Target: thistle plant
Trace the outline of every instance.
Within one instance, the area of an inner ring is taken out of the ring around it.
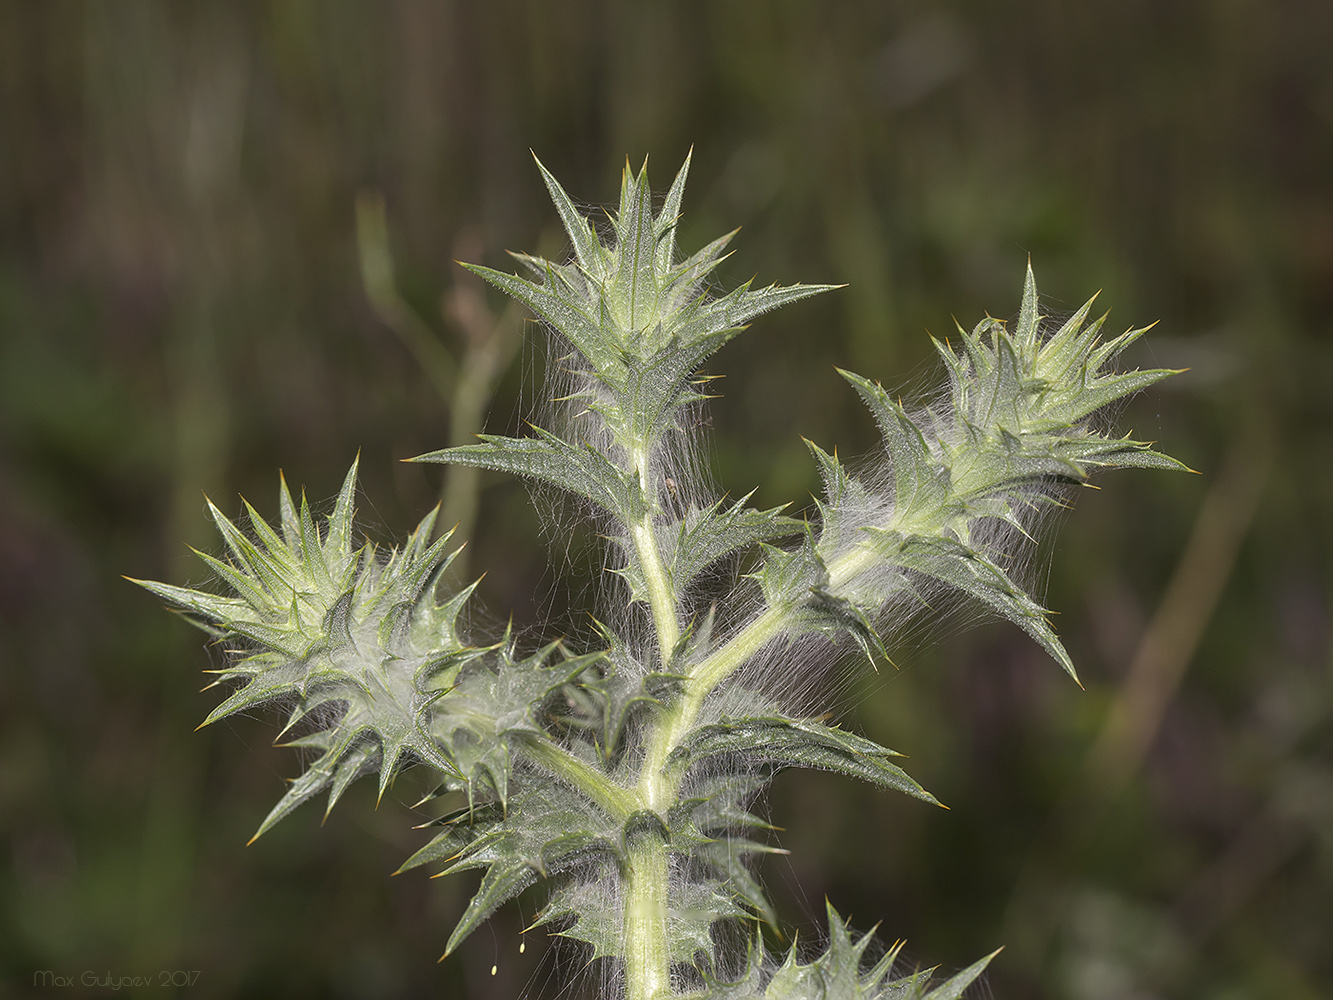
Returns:
[[[948,372],[948,393],[911,410],[871,379],[840,371],[879,425],[884,447],[854,469],[811,442],[824,492],[802,518],[717,495],[701,462],[698,429],[710,379],[700,368],[757,315],[833,288],[801,284],[716,292],[709,283],[732,233],[681,259],[675,241],[689,159],[656,209],[645,170],[624,172],[618,209],[595,227],[539,162],[538,166],[573,248],[565,264],[516,253],[526,277],[469,264],[471,270],[533,311],[552,342],[544,411],[523,437],[491,436],[413,459],[505,471],[566,494],[604,542],[607,581],[588,636],[524,650],[511,632],[488,642],[459,625],[472,587],[442,594],[441,576],[452,557],[448,533],[433,542],[434,514],[388,554],[355,539],[356,464],[322,524],[281,485],[276,529],[247,505],[249,532],[211,507],[228,553],[203,557],[228,594],[143,582],[217,638],[230,657],[216,674],[232,690],[205,722],[270,705],[287,709],[284,740],[308,751],[310,763],[260,825],[257,837],[309,798],[325,793],[329,810],[357,777],[374,774],[381,794],[408,765],[433,771],[433,837],[402,865],[484,873],[444,949],[450,954],[497,908],[538,882],[547,890],[537,922],[601,959],[606,991],[629,998],[957,998],[985,967],[986,957],[941,984],[925,972],[894,974],[895,950],[869,961],[869,942],[829,907],[827,949],[819,956],[770,953],[760,928],[778,918],[751,866],[754,855],[778,849],[752,802],[778,771],[799,766],[843,774],[935,804],[935,799],[899,766],[896,752],[828,722],[818,680],[850,651],[880,661],[900,626],[955,591],[1021,627],[1072,676],[1075,668],[1041,607],[1012,572],[1045,512],[1100,468],[1180,468],[1145,443],[1107,433],[1098,414],[1170,372],[1111,370],[1112,359],[1144,331],[1102,340],[1088,303],[1059,325],[1043,317],[1030,267],[1014,323],[988,318],[936,346]]]

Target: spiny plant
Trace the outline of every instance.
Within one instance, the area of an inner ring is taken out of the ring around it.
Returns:
[[[759,314],[834,287],[800,284],[715,292],[709,283],[732,233],[680,260],[675,242],[688,158],[656,212],[646,171],[624,173],[618,210],[594,227],[546,169],[537,164],[573,247],[565,264],[516,253],[528,277],[467,265],[536,313],[553,343],[543,418],[524,437],[491,436],[414,459],[506,471],[568,494],[603,541],[610,578],[584,649],[561,640],[527,651],[510,632],[486,644],[459,625],[472,586],[441,594],[451,536],[432,541],[434,513],[388,555],[354,539],[355,463],[323,525],[281,485],[276,529],[247,505],[249,533],[211,506],[228,554],[203,557],[229,594],[141,582],[218,639],[230,659],[216,674],[233,689],[205,723],[272,704],[287,707],[287,739],[313,759],[259,826],[258,837],[307,799],[325,792],[329,810],[359,776],[376,774],[380,795],[409,764],[436,772],[437,833],[402,866],[484,872],[444,951],[452,952],[499,906],[540,881],[548,897],[536,923],[583,944],[602,962],[606,992],[631,998],[958,998],[990,959],[986,957],[941,984],[925,972],[894,978],[895,949],[870,962],[870,935],[856,935],[830,906],[827,950],[816,957],[768,952],[758,926],[778,919],[751,867],[753,855],[776,850],[752,802],[778,771],[796,766],[835,772],[935,803],[886,747],[830,723],[818,699],[821,675],[852,641],[869,658],[886,658],[886,636],[955,590],[1025,629],[1072,677],[1075,668],[1041,607],[1010,571],[1041,517],[1073,485],[1104,467],[1181,468],[1148,444],[1107,433],[1097,414],[1170,373],[1163,370],[1115,372],[1108,365],[1142,330],[1101,341],[1102,319],[1087,322],[1091,301],[1059,325],[1043,317],[1030,267],[1013,325],[990,318],[936,346],[948,372],[948,395],[910,410],[874,381],[840,371],[879,424],[884,448],[855,469],[810,443],[825,488],[813,511],[800,518],[716,495],[699,457],[698,426],[709,379],[700,366]]]

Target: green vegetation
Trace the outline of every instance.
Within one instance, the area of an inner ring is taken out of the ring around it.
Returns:
[[[949,372],[949,397],[935,406],[910,412],[876,383],[843,371],[882,431],[883,450],[856,472],[813,443],[825,494],[807,520],[715,496],[699,466],[696,411],[707,403],[702,365],[758,315],[832,286],[709,289],[730,234],[681,259],[675,246],[689,159],[656,212],[646,170],[624,173],[618,210],[604,239],[545,168],[541,171],[574,250],[567,265],[516,253],[538,281],[476,266],[471,270],[532,308],[556,341],[547,380],[550,425],[521,438],[493,436],[415,459],[511,472],[572,495],[606,542],[606,569],[621,579],[597,614],[601,646],[571,650],[560,640],[526,655],[510,635],[481,646],[457,624],[472,587],[440,595],[450,535],[430,543],[434,513],[385,558],[354,539],[355,464],[322,531],[282,485],[278,531],[247,505],[253,539],[211,506],[230,558],[203,558],[232,592],[225,596],[159,583],[143,583],[221,640],[233,662],[215,672],[238,685],[206,722],[269,704],[291,705],[284,736],[315,757],[260,826],[257,837],[307,799],[327,791],[329,810],[360,775],[377,772],[380,797],[399,770],[414,762],[437,771],[440,832],[403,865],[483,870],[485,876],[445,947],[448,955],[500,906],[540,880],[550,895],[536,922],[589,946],[630,1000],[693,995],[742,998],[957,998],[988,959],[927,993],[928,973],[890,979],[895,951],[862,970],[867,938],[855,939],[830,906],[828,951],[804,966],[793,946],[780,966],[767,967],[759,938],[737,956],[720,924],[778,920],[747,859],[774,850],[750,804],[777,772],[792,767],[831,771],[939,804],[895,763],[896,752],[828,723],[805,705],[845,635],[873,660],[886,659],[884,638],[939,600],[935,591],[958,591],[1023,628],[1072,676],[1073,663],[1038,605],[1010,574],[1043,511],[1097,469],[1181,467],[1146,444],[1100,431],[1093,416],[1171,373],[1165,370],[1114,372],[1107,367],[1143,330],[1102,341],[1088,303],[1060,324],[1043,317],[1030,268],[1013,330],[991,318],[937,348]]]

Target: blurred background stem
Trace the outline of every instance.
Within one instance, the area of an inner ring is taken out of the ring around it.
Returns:
[[[497,317],[487,305],[481,282],[459,267],[455,284],[440,296],[440,319],[451,327],[461,357],[456,358],[432,327],[402,298],[397,287],[383,196],[376,192],[361,192],[356,201],[356,231],[362,280],[367,296],[379,317],[400,339],[416,360],[449,410],[448,446],[470,444],[483,429],[497,383],[520,346],[519,310],[511,301]],[[455,542],[466,542],[473,537],[482,482],[480,469],[464,466],[448,466],[445,473],[437,531],[455,530]],[[479,240],[465,236],[456,243],[458,260],[479,260],[484,249]],[[467,578],[469,554],[465,548],[455,559],[450,572],[460,578]]]

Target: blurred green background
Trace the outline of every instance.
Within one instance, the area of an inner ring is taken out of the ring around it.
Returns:
[[[926,333],[1014,312],[1029,253],[1050,309],[1073,309],[1100,287],[1113,329],[1162,321],[1128,363],[1191,369],[1128,405],[1120,420],[1202,474],[1120,473],[1087,492],[1034,569],[1088,688],[1080,692],[1016,628],[952,618],[894,653],[901,671],[851,672],[838,697],[848,723],[911,755],[911,772],[953,809],[946,812],[816,775],[781,777],[768,802],[792,857],[763,867],[789,925],[815,936],[824,897],[922,962],[957,968],[1004,943],[987,982],[997,998],[1312,998],[1333,996],[1333,678],[1329,647],[1333,371],[1333,6],[1321,0],[749,2],[72,2],[0,2],[0,995],[28,996],[34,970],[113,977],[198,970],[194,987],[145,991],[206,997],[557,996],[563,977],[537,933],[521,955],[518,936],[539,900],[503,912],[457,956],[435,963],[470,882],[388,875],[419,842],[404,786],[375,810],[370,789],[355,789],[323,827],[310,805],[250,848],[242,846],[297,767],[264,718],[191,732],[217,698],[197,691],[217,652],[119,574],[199,584],[207,578],[186,545],[217,550],[201,493],[235,514],[240,494],[272,513],[278,468],[323,503],[361,449],[363,530],[381,542],[406,533],[440,496],[442,470],[397,461],[446,444],[452,431],[436,343],[455,355],[519,318],[464,278],[455,256],[506,268],[505,248],[565,252],[529,148],[586,204],[613,203],[623,159],[650,156],[659,190],[694,145],[681,246],[743,226],[721,280],[849,282],[846,289],[763,318],[712,366],[727,376],[712,418],[718,481],[765,504],[806,501],[818,478],[799,435],[852,455],[874,445],[873,426],[832,365],[911,388],[938,379]],[[470,557],[486,619],[529,626],[575,614],[558,590],[523,488],[485,478]],[[489,404],[488,429],[513,432],[530,405],[540,351],[524,346]],[[359,266],[355,204],[363,199],[363,249],[391,250],[396,282],[368,297]],[[387,244],[368,243],[381,196]]]

